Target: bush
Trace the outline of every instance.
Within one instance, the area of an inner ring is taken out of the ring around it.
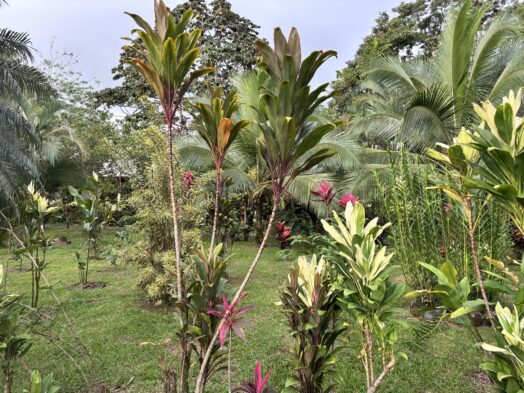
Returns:
[[[145,172],[145,179],[140,179],[140,187],[135,190],[128,201],[136,211],[136,223],[131,227],[133,231],[138,232],[142,240],[132,246],[128,253],[133,256],[130,262],[137,262],[142,268],[138,282],[138,286],[144,290],[148,301],[160,304],[166,304],[172,302],[173,285],[176,281],[173,226],[169,199],[168,178],[167,168],[161,155],[153,154],[152,163]],[[201,229],[205,222],[206,212],[207,194],[201,190],[207,179],[196,177],[190,188],[184,189],[184,175],[186,171],[182,168],[175,168],[175,181],[176,192],[179,197],[179,224],[181,229],[182,245],[181,256],[186,263],[190,263],[190,257],[198,249],[201,237]]]

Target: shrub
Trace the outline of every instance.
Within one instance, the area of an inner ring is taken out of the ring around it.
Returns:
[[[364,205],[358,203],[347,203],[344,215],[344,222],[336,212],[332,213],[335,220],[334,226],[323,220],[324,228],[335,242],[335,247],[339,253],[339,258],[332,260],[338,274],[331,287],[338,292],[338,303],[350,320],[360,333],[362,345],[361,353],[366,375],[367,393],[373,393],[396,363],[395,346],[398,334],[398,320],[394,317],[397,310],[396,303],[404,291],[404,285],[392,283],[391,278],[395,268],[391,263],[393,254],[387,254],[386,247],[377,244],[377,239],[390,224],[379,226],[377,217],[366,224]],[[375,371],[375,354],[377,350],[381,353],[382,370],[377,377]]]
[[[333,386],[329,384],[328,378],[336,376],[333,366],[336,360],[335,340],[345,330],[336,327],[332,323],[335,319],[335,310],[336,294],[330,288],[331,281],[328,265],[322,257],[319,261],[314,255],[309,262],[305,257],[300,257],[296,265],[291,268],[286,286],[280,295],[282,307],[287,318],[291,335],[294,340],[295,376],[290,379],[288,385],[288,391],[292,390],[304,393],[325,393],[331,391]]]
[[[148,301],[159,304],[167,304],[173,301],[174,288],[171,283],[176,282],[176,260],[173,247],[174,241],[172,217],[167,183],[168,175],[162,151],[157,154],[154,143],[151,152],[151,164],[144,172],[145,178],[139,179],[139,186],[131,195],[129,202],[136,211],[136,223],[131,227],[131,231],[138,234],[141,240],[129,248],[128,255],[133,255],[131,262],[135,262],[142,267],[138,282],[138,286],[144,290]],[[207,178],[195,176],[192,181],[192,186],[183,190],[188,178],[183,176],[187,171],[183,168],[177,167],[174,174],[178,180],[175,184],[177,195],[179,195],[179,214],[178,221],[180,228],[181,242],[181,255],[184,266],[189,264],[191,256],[198,250],[201,236],[201,228],[204,224],[206,215],[207,195],[203,190],[203,185],[207,182]],[[155,140],[158,136],[159,130],[152,130],[151,138]]]

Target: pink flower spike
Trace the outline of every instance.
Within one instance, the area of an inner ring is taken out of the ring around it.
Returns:
[[[347,204],[350,203],[353,205],[360,201],[360,199],[351,192],[349,192],[340,198],[339,203],[341,205],[345,208]]]

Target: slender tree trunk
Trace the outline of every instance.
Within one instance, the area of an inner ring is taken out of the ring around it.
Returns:
[[[13,385],[12,376],[12,371],[8,370],[5,375],[5,380],[4,393],[11,393],[12,391],[12,383]],[[8,366],[9,368],[11,367],[9,366]]]
[[[368,355],[368,362],[369,366],[368,366],[370,385],[373,383],[374,379],[374,366],[373,345],[373,337],[369,327],[367,327],[364,332],[365,334],[366,344]]]
[[[185,309],[183,317],[185,329],[182,335],[180,344],[182,352],[181,356],[182,358],[181,370],[180,387],[180,393],[189,393],[189,374],[191,362],[191,349],[187,330],[188,324],[188,313]]]
[[[215,246],[216,236],[218,226],[219,214],[219,210],[221,194],[221,170],[217,167],[216,180],[215,199],[214,214],[212,230],[210,246],[209,251],[208,260],[210,260],[213,253],[213,250]]]
[[[486,292],[484,286],[479,264],[476,244],[472,212],[471,199],[465,196],[464,200],[464,204],[466,207],[466,213],[468,226],[468,230],[471,248],[475,271],[481,293],[485,306],[489,321],[492,328],[496,331],[496,329],[490,307]]]
[[[169,185],[173,224],[176,268],[177,280],[177,296],[179,301],[183,300],[182,277],[180,255],[180,242],[178,226],[178,220],[176,199],[174,183],[173,156],[173,130],[172,125],[169,121],[168,126],[168,147],[167,145],[168,161]]]
[[[271,214],[265,233],[256,255],[248,271],[245,276],[232,301],[231,300],[231,305],[237,302],[241,294],[244,290],[259,261],[265,246],[274,221],[278,204],[279,198],[275,197]],[[219,334],[219,332],[225,321],[223,318],[215,330],[213,337],[202,361],[195,388],[195,393],[203,393],[203,375],[208,363],[209,362],[213,346]]]
[[[173,153],[173,131],[172,122],[168,120],[168,144],[167,148],[168,162],[169,185],[171,206],[173,223],[173,230],[175,250],[175,257],[177,281],[177,298],[180,303],[184,304],[186,300],[185,292],[182,277],[182,273],[180,239],[178,224],[178,217],[174,178]],[[189,373],[191,353],[190,344],[187,331],[184,331],[181,335],[180,345],[181,351],[181,366],[180,393],[187,393],[189,390]],[[188,326],[188,313],[187,309],[182,312],[182,318],[183,326]]]

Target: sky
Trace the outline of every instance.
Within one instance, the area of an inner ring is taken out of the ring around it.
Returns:
[[[149,21],[153,20],[153,0],[8,0],[9,5],[0,9],[0,27],[29,33],[34,47],[42,57],[51,58],[51,44],[55,52],[69,51],[76,54],[79,62],[75,67],[88,81],[99,81],[99,88],[113,86],[117,83],[112,80],[111,70],[118,62],[120,49],[123,44],[121,37],[129,36],[134,23],[123,11],[139,14]],[[375,20],[380,11],[389,11],[401,2],[400,0],[230,0],[234,11],[260,26],[259,34],[272,42],[273,27],[280,26],[286,34],[294,25],[300,33],[303,53],[308,53],[314,50],[335,50],[339,53],[337,59],[331,59],[320,69],[313,84],[318,84],[335,80],[336,71],[343,68],[347,60],[352,58],[363,38],[370,33]],[[171,7],[182,2],[182,0],[165,0],[167,5]]]

